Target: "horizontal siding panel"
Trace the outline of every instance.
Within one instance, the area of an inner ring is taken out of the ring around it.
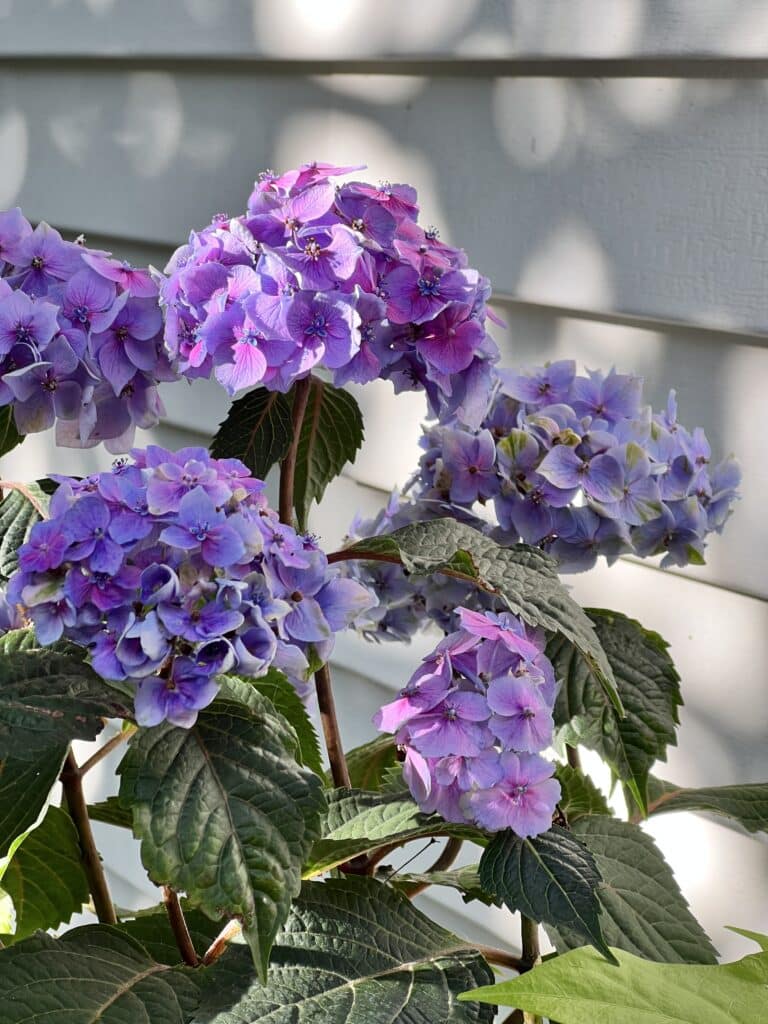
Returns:
[[[398,60],[418,58],[437,60],[624,59],[670,57],[752,58],[768,56],[767,19],[763,6],[750,0],[697,0],[695,5],[675,3],[670,0],[561,0],[431,0],[427,6],[419,0],[401,0],[396,4],[383,4],[374,0],[227,0],[164,0],[161,18],[155,0],[93,0],[83,4],[53,0],[7,0],[0,16],[0,55],[85,55],[100,54],[142,57],[156,55],[189,58],[261,59]]]
[[[604,314],[658,318],[746,332],[768,333],[768,314],[764,296],[768,210],[764,169],[768,156],[764,84],[754,81],[588,80],[348,75],[289,76],[169,71],[85,71],[70,69],[8,71],[0,77],[0,141],[5,157],[0,174],[0,208],[20,202],[30,215],[81,230],[173,246],[218,210],[240,211],[257,171],[268,166],[284,168],[312,158],[369,164],[368,177],[412,181],[420,188],[425,222],[437,224],[446,239],[462,244],[504,297]]]

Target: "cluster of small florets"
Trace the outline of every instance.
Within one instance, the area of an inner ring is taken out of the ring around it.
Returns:
[[[689,431],[678,422],[674,391],[664,412],[655,414],[642,401],[642,379],[614,372],[577,375],[573,361],[562,361],[520,372],[498,370],[501,385],[479,430],[473,431],[454,422],[425,427],[421,444],[425,452],[405,496],[395,496],[375,520],[352,526],[358,536],[387,532],[417,520],[448,516],[469,523],[507,547],[521,541],[541,548],[557,560],[560,573],[578,572],[591,568],[601,555],[611,564],[619,555],[662,556],[661,566],[702,564],[706,535],[721,531],[737,496],[741,470],[732,457],[712,467],[710,446],[702,429]],[[455,581],[436,578],[407,582],[398,567],[363,566],[359,571],[382,598],[365,627],[378,636],[404,639],[429,617],[445,628],[453,628],[452,607],[466,600],[466,589]],[[470,598],[476,607],[486,607],[494,599],[480,595]]]
[[[177,379],[164,349],[157,287],[146,270],[136,270],[104,253],[67,240],[44,222],[32,229],[18,208],[0,213],[0,406],[13,405],[16,424],[21,435],[57,427],[56,444],[72,447],[91,447],[103,441],[112,452],[125,452],[131,447],[136,426],[147,428],[156,425],[164,411],[157,389],[158,382]]]
[[[312,668],[327,661],[336,634],[376,600],[356,581],[340,578],[311,538],[299,536],[267,507],[263,485],[236,459],[213,460],[203,448],[186,448],[175,453],[154,446],[132,452],[134,462],[82,480],[59,477],[48,520],[36,524],[19,552],[19,569],[9,581],[8,598],[32,620],[40,644],[49,645],[63,636],[89,648],[92,667],[107,680],[131,680],[136,686],[136,718],[140,725],[153,725],[165,719],[189,727],[217,693],[216,675],[229,672],[258,677],[275,665],[301,688]]]
[[[245,215],[232,218],[222,214],[175,252],[167,267],[160,297],[166,310],[165,338],[169,353],[179,360],[179,369],[189,378],[214,376],[231,393],[259,384],[283,392],[318,365],[333,370],[335,384],[368,382],[380,377],[392,380],[396,391],[424,389],[434,414],[450,412],[461,422],[477,425],[486,408],[493,362],[498,354],[485,329],[490,283],[467,265],[464,252],[440,242],[435,232],[418,226],[415,189],[407,185],[334,184],[332,178],[360,168],[310,164],[278,176],[265,172],[256,184]]]
[[[487,831],[511,829],[520,836],[533,836],[549,829],[561,788],[553,777],[553,765],[539,754],[552,743],[554,725],[552,711],[557,689],[552,666],[543,652],[543,639],[510,614],[481,614],[459,606],[456,610],[461,628],[447,636],[424,661],[395,701],[381,708],[373,721],[381,731],[394,733],[397,744],[405,750],[404,775],[413,797],[424,811],[440,813],[448,821],[475,824]]]

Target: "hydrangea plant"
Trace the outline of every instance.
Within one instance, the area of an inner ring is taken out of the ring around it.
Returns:
[[[681,682],[663,638],[616,611],[580,608],[561,577],[628,554],[677,566],[702,563],[706,539],[724,528],[740,485],[734,459],[715,464],[705,435],[678,422],[674,392],[662,413],[643,404],[641,379],[612,369],[581,374],[570,360],[515,370],[498,366],[488,281],[420,219],[412,186],[358,181],[360,168],[311,163],[283,174],[262,173],[241,215],[216,215],[173,254],[164,270],[136,268],[10,210],[0,215],[0,442],[5,455],[30,433],[55,427],[56,444],[125,453],[107,473],[4,483],[0,513],[0,1020],[5,1024],[60,1021],[153,1024],[491,1022],[496,1003],[575,1024],[642,1006],[644,1022],[703,1020],[697,994],[707,971],[733,1021],[757,1020],[768,953],[723,968],[642,822],[650,814],[705,808],[754,832],[768,829],[768,784],[685,790],[650,774],[676,739]],[[346,384],[379,380],[426,395],[423,455],[412,479],[372,521],[352,520],[344,546],[330,552],[309,532],[308,511],[363,444],[363,418]],[[336,635],[348,629],[368,640],[406,641],[425,630],[431,649],[371,724],[371,742],[346,751],[336,715],[330,664]],[[236,400],[209,446],[171,451],[133,436],[163,416],[158,384],[212,377]],[[478,946],[437,926],[411,900],[430,885],[520,914],[520,948]],[[138,912],[116,906],[94,836],[94,821],[134,836],[159,905]],[[599,753],[624,797],[625,819],[581,767],[580,746]],[[120,750],[114,794],[100,803],[87,802],[87,773]],[[414,870],[414,854],[437,841],[445,844],[435,862]],[[542,924],[556,953],[539,967]],[[65,928],[84,907],[99,924]],[[521,976],[494,987],[495,966]],[[72,743],[96,743],[84,759]]]

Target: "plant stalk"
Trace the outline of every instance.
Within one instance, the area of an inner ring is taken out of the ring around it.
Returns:
[[[71,750],[67,755],[60,777],[68,811],[77,831],[82,854],[83,864],[97,917],[100,923],[109,924],[117,924],[117,918],[98,851],[95,844],[82,784],[82,773]]]
[[[137,725],[129,728],[123,729],[108,741],[80,766],[79,771],[82,777],[83,776],[113,751],[133,736],[138,729]]]
[[[515,970],[522,973],[525,967],[522,959],[504,950],[482,945],[473,944],[480,954],[490,963]]]
[[[582,767],[580,755],[578,748],[570,745],[566,745],[566,752],[567,762],[571,768],[578,771],[582,771]]]
[[[241,924],[238,920],[234,919],[228,922],[219,934],[214,940],[204,955],[202,961],[203,966],[208,966],[217,960],[225,951],[230,941],[235,938],[241,929]]]
[[[539,928],[538,923],[529,918],[521,914],[521,933],[522,951],[521,964],[522,962],[521,973],[530,970],[541,960],[539,938]]]
[[[351,781],[341,739],[340,732],[332,689],[329,666],[325,664],[315,674],[315,684],[321,721],[334,785],[339,788],[351,788]]]
[[[177,894],[171,887],[166,885],[163,889],[163,899],[172,931],[184,963],[192,967],[197,967],[201,961],[195,949]]]
[[[455,837],[449,837],[442,851],[433,864],[426,870],[425,874],[446,871],[453,865],[463,845],[463,840]],[[405,890],[407,896],[412,899],[429,887],[430,883],[426,881],[417,883]]]
[[[309,376],[296,382],[294,386],[294,397],[292,411],[292,437],[289,449],[281,463],[279,490],[279,517],[282,523],[293,526],[294,490],[296,462],[302,426],[309,398],[312,378]]]

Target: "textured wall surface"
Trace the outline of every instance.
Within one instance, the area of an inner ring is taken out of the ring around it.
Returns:
[[[764,429],[768,373],[768,173],[768,5],[762,0],[537,0],[279,0],[0,0],[0,208],[20,203],[28,214],[125,256],[163,265],[171,249],[218,210],[240,212],[256,172],[314,159],[368,163],[370,179],[408,180],[418,187],[425,217],[493,279],[507,329],[496,332],[508,363],[573,356],[582,368],[615,365],[644,374],[649,395],[658,406],[675,385],[684,423],[704,425],[718,455],[734,450],[745,464],[744,496],[724,536],[711,542],[707,566],[668,574],[630,560],[572,580],[580,601],[623,609],[666,637],[682,674],[685,698],[680,741],[659,773],[687,785],[767,779],[768,579],[764,521],[768,498]],[[648,826],[665,850],[692,905],[724,955],[746,951],[747,943],[722,928],[728,924],[768,931],[768,844],[688,814],[664,817]],[[376,385],[356,390],[368,422],[366,448],[316,512],[313,526],[329,546],[343,535],[349,509],[375,510],[414,464],[422,400]],[[422,648],[371,648],[345,636],[335,656],[343,729],[349,744],[367,739],[372,711],[411,673]],[[153,435],[169,446],[208,438],[227,409],[226,395],[209,385],[167,388],[168,422]],[[53,452],[49,437],[34,437],[8,458],[2,473],[15,477],[108,466],[106,453]],[[421,899],[459,932],[516,943],[510,917],[437,893]],[[103,827],[104,851],[115,859],[118,903],[152,899],[134,851]]]

